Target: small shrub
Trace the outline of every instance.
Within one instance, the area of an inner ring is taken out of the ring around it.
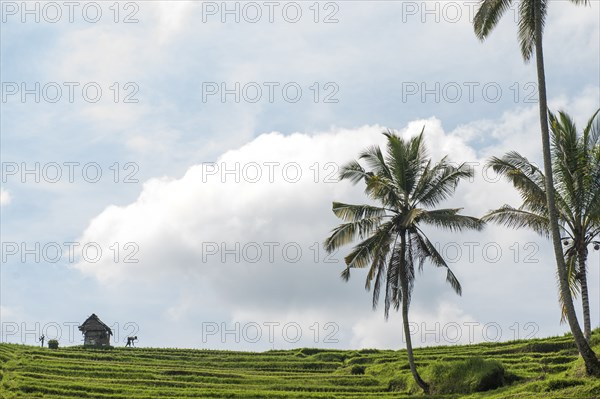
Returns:
[[[366,367],[361,365],[353,365],[351,369],[351,374],[356,375],[364,375]]]
[[[398,376],[389,380],[387,390],[391,392],[401,392],[406,391],[407,387],[407,385],[406,376]]]
[[[58,349],[59,345],[59,343],[56,339],[52,339],[48,341],[48,347],[51,349]]]
[[[444,394],[464,394],[476,392],[486,391],[498,388],[505,384],[505,371],[502,365],[498,362],[494,360],[485,360],[478,357],[474,357],[462,361],[438,362],[431,363],[424,371],[425,380],[429,382],[431,386],[431,393]]]

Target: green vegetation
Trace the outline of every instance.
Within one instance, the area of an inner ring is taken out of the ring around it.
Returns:
[[[59,342],[55,339],[53,339],[48,341],[48,347],[51,349],[58,349],[59,345]]]
[[[473,357],[465,360],[440,361],[432,362],[424,373],[432,385],[432,393],[464,393],[481,392],[499,388],[505,385],[505,369],[499,361],[495,360],[485,360],[480,357]]]
[[[115,348],[111,350],[85,349],[81,347],[63,347],[57,350],[12,344],[0,344],[0,398],[126,398],[130,399],[171,398],[391,398],[425,397],[413,381],[404,351],[378,350],[351,351],[315,349],[277,350],[259,353],[224,351],[145,348]],[[543,397],[547,399],[589,398],[600,397],[600,380],[585,376],[585,367],[569,334],[563,337],[461,346],[445,346],[414,349],[418,365],[429,382],[433,398],[509,398],[530,399]],[[596,350],[600,349],[600,330],[596,329],[590,341]],[[499,383],[504,386],[492,390]]]

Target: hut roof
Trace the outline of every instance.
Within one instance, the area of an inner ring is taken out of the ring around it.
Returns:
[[[112,330],[104,323],[99,319],[97,315],[92,314],[78,327],[80,331],[84,332],[91,331],[107,331],[112,336]]]

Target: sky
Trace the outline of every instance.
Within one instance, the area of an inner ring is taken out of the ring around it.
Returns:
[[[373,310],[363,270],[354,270],[347,284],[339,278],[349,246],[328,256],[321,243],[340,221],[331,212],[331,202],[365,203],[362,187],[337,179],[340,167],[371,145],[382,145],[388,128],[408,139],[423,130],[432,160],[447,157],[472,166],[476,177],[462,182],[444,206],[463,208],[464,214],[479,216],[504,204],[519,205],[519,197],[512,187],[484,168],[487,159],[514,150],[541,164],[535,64],[523,62],[517,41],[515,4],[484,43],[475,37],[471,23],[478,1],[358,1],[239,2],[235,1],[0,2],[1,158],[1,219],[0,316],[2,341],[36,345],[41,334],[66,346],[83,344],[77,327],[93,312],[113,329],[112,343],[123,347],[128,336],[138,335],[138,346],[223,349],[259,351],[301,347],[402,349],[405,340],[398,311],[385,321],[382,308]],[[445,283],[445,273],[428,263],[417,277],[409,315],[414,346],[463,344],[565,334],[569,327],[560,324],[555,268],[549,243],[532,232],[488,225],[484,231],[459,234],[425,229],[463,285],[460,297]],[[567,0],[550,3],[544,39],[550,110],[566,110],[581,128],[600,106],[600,3],[577,7]],[[600,251],[589,250],[589,283],[592,326],[600,326]]]

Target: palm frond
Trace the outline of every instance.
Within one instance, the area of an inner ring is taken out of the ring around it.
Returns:
[[[380,276],[383,270],[385,273],[385,261],[388,255],[390,248],[390,244],[391,238],[389,229],[394,226],[389,222],[380,228],[373,236],[359,244],[354,248],[351,254],[345,257],[346,267],[341,274],[341,278],[346,282],[350,279],[351,268],[364,267],[372,258],[372,264],[367,277],[365,287],[368,291],[370,288],[370,284],[374,274],[377,273],[377,278],[374,291],[374,306],[376,306],[376,299],[379,295]]]
[[[541,23],[541,31],[543,31],[547,11],[546,0],[522,0],[519,4],[518,38],[520,45],[522,55],[525,61],[529,61],[534,53],[536,36],[536,24]],[[536,21],[536,8],[540,8],[541,21]]]
[[[394,230],[394,226],[392,222],[387,222],[372,235],[355,246],[350,253],[344,258],[347,266],[353,268],[363,268],[370,264],[375,254],[379,252],[386,252],[390,249],[381,246],[381,244],[387,240]]]
[[[490,158],[486,164],[486,168],[492,168],[496,173],[505,178],[515,187],[520,194],[523,201],[521,208],[539,214],[547,213],[547,208],[545,184],[545,176],[539,168],[517,152],[513,151],[506,153],[502,158],[494,157]],[[557,207],[564,208],[564,204],[557,195]]]
[[[339,177],[340,180],[350,180],[353,184],[357,184],[369,177],[370,175],[360,164],[358,161],[354,160],[344,165],[340,168]]]
[[[465,178],[469,178],[473,177],[473,169],[469,167],[464,163],[456,167],[449,165],[444,158],[430,171],[427,169],[421,179],[424,183],[417,189],[421,190],[413,196],[414,204],[422,204],[425,206],[434,206],[453,195],[460,180]],[[428,178],[425,180],[425,175]]]
[[[600,113],[600,108],[592,115],[583,131],[583,135],[585,146],[588,150],[600,144],[600,118],[597,117]]]
[[[406,199],[412,192],[415,186],[420,170],[421,164],[426,162],[424,156],[423,133],[406,141],[391,131],[384,133],[388,139],[386,161],[389,167],[394,184],[403,194]]]
[[[398,250],[394,247],[389,258],[387,269],[385,297],[384,302],[384,317],[387,321],[389,317],[389,311],[392,304],[395,308],[400,301],[401,292],[400,281],[400,273],[401,273]]]
[[[516,229],[524,228],[528,228],[534,231],[538,234],[547,238],[549,238],[549,222],[547,217],[539,215],[535,213],[519,209],[514,208],[509,205],[503,205],[503,206],[495,210],[490,211],[481,218],[484,222],[492,222]]]
[[[462,288],[458,280],[449,267],[441,255],[427,237],[423,233],[421,230],[417,229],[415,236],[415,243],[419,246],[422,253],[427,255],[427,257],[436,267],[442,267],[446,269],[446,280],[458,295],[462,295]],[[422,270],[422,263],[420,267]]]
[[[391,173],[388,166],[385,161],[383,154],[379,146],[372,146],[363,151],[360,155],[358,159],[365,160],[367,164],[371,169],[371,173],[377,175],[382,176],[392,181]]]
[[[476,36],[481,40],[485,40],[491,32],[497,25],[502,16],[511,6],[512,0],[482,0],[474,19],[474,28]]]
[[[338,202],[333,202],[332,210],[337,217],[348,222],[355,222],[364,219],[373,219],[380,218],[386,215],[387,212],[385,208],[362,204],[358,205],[347,204]]]
[[[379,175],[373,175],[366,178],[365,194],[369,196],[372,199],[381,203],[384,207],[393,208],[397,207],[402,203],[406,193],[394,183],[394,181]]]
[[[484,226],[484,222],[477,218],[458,214],[463,208],[456,208],[454,209],[442,209],[427,211],[423,212],[420,217],[420,221],[426,224],[452,231],[474,230],[481,231]]]
[[[415,276],[413,259],[410,255],[409,249],[407,247],[403,258],[401,248],[402,243],[396,243],[393,250],[389,261],[384,314],[386,320],[389,316],[389,311],[392,306],[397,311],[402,303],[402,297],[406,294],[407,301],[406,305],[410,307],[410,302],[414,285]]]
[[[376,309],[379,300],[381,288],[384,282],[387,271],[387,261],[390,250],[393,248],[393,240],[394,242],[397,236],[393,238],[390,234],[386,236],[379,245],[379,250],[376,250],[373,256],[372,264],[366,279],[365,289],[370,291],[372,279],[375,275],[375,283],[373,287],[372,304],[373,309]]]
[[[325,240],[323,245],[325,250],[330,254],[339,248],[350,243],[357,238],[361,239],[366,236],[377,230],[377,229],[381,223],[381,217],[365,218],[355,222],[350,222],[342,224],[332,230],[331,235]]]
[[[586,150],[582,147],[581,142],[578,138],[577,131],[574,121],[566,113],[561,111],[557,117],[553,113],[549,112],[549,119],[551,131],[552,147],[551,145],[553,167],[555,178],[555,188],[557,193],[564,201],[570,213],[577,215],[581,214],[585,205],[585,195],[581,195],[585,190],[587,169],[586,162]]]
[[[545,178],[543,172],[526,158],[514,151],[510,151],[501,158],[495,157],[490,158],[485,166],[493,169],[492,170],[506,179],[514,185],[525,199],[529,199],[538,202],[545,202]]]
[[[341,272],[340,277],[341,279],[346,282],[349,281],[350,277],[350,267],[347,267]]]
[[[410,209],[400,214],[398,214],[393,218],[397,225],[401,226],[406,229],[416,224],[420,221],[421,217],[426,211],[420,208],[410,208]]]
[[[435,258],[436,254],[432,254],[427,247],[426,244],[421,242],[422,238],[427,239],[426,235],[422,237],[420,236],[421,232],[414,226],[407,231],[409,237],[408,242],[410,246],[412,255],[414,259],[418,260],[418,266],[419,272],[423,271],[424,264],[427,259],[433,256]],[[446,263],[443,259],[440,254],[439,258],[432,259],[432,262],[437,262]]]
[[[449,267],[447,267],[446,276],[446,280],[451,286],[453,288],[457,295],[461,296],[462,294],[462,288],[460,283],[452,271]]]

